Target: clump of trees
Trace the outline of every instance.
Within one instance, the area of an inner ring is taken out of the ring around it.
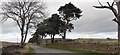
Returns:
[[[76,7],[71,3],[69,3],[64,6],[62,6],[58,9],[59,13],[60,14],[52,14],[52,16],[50,18],[46,19],[42,22],[37,25],[38,28],[37,28],[35,33],[33,34],[37,35],[36,38],[38,36],[42,38],[47,36],[48,34],[51,38],[51,42],[53,43],[54,41],[55,35],[59,35],[63,37],[61,38],[65,40],[67,30],[68,31],[72,32],[71,31],[73,28],[74,30],[73,23],[72,25],[71,21],[79,19],[81,16],[80,14],[83,12],[78,8]]]
[[[29,29],[37,25],[41,20],[42,19],[45,17],[45,6],[43,2],[31,1],[33,0],[29,1],[31,0],[27,1],[29,0],[22,1],[24,0],[20,1],[19,0],[16,2],[4,2],[2,3],[2,7],[1,7],[3,11],[1,14],[1,15],[3,19],[3,21],[6,21],[7,19],[11,19],[15,21],[17,24],[17,25],[19,28],[21,35],[21,47],[25,46],[25,43]]]
[[[36,38],[39,34],[39,37],[43,38],[42,39],[48,35],[51,37],[51,41],[53,44],[54,38],[54,36],[57,34],[59,34],[63,31],[61,29],[65,22],[62,21],[58,14],[52,14],[52,17],[49,18],[44,20],[44,21],[37,25],[38,28],[37,29],[35,33],[34,32],[34,36],[37,35]]]

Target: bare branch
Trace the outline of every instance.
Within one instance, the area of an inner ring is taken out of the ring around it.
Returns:
[[[111,6],[109,2],[108,1],[107,3],[110,8]]]
[[[120,24],[116,18],[115,18],[111,21],[115,21],[120,27]]]
[[[94,6],[92,7],[99,8],[103,8],[101,9],[105,8],[110,9],[110,7],[106,6]]]
[[[111,6],[109,2],[107,2],[108,6],[92,6],[96,8],[100,8],[104,9],[102,8],[110,9],[112,11],[116,18],[119,16],[117,15],[118,13],[114,7],[113,8],[114,2],[113,2]],[[100,3],[100,5],[101,5],[101,4]]]
[[[101,6],[103,6],[99,0],[98,1]]]
[[[111,7],[113,8],[111,9],[116,18],[119,16],[116,14],[118,14],[115,8]]]
[[[111,6],[114,6],[114,2],[113,2]]]

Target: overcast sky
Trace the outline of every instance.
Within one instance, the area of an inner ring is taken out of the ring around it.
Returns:
[[[98,0],[44,0],[46,3],[47,8],[48,12],[50,15],[48,15],[49,17],[51,14],[58,13],[58,11],[57,11],[60,6],[64,6],[65,4],[70,2],[75,5],[75,6],[79,8],[83,11],[82,13],[82,17],[80,17],[80,19],[73,21],[72,22],[74,25],[75,29],[70,32],[67,33],[67,38],[74,38],[72,39],[79,38],[106,38],[108,37],[113,38],[117,38],[117,27],[116,23],[111,20],[115,17],[114,16],[113,14],[110,10],[104,9],[97,9],[92,6],[97,5],[98,5],[100,4],[96,1]],[[7,41],[16,42],[16,40],[19,40],[20,42],[20,32],[17,26],[14,21],[13,21],[10,19],[8,19],[5,23],[1,25],[0,23],[0,29],[3,31],[0,31],[1,32],[0,36],[0,40],[3,41]],[[106,5],[106,3],[107,1],[111,2],[112,0],[100,0],[102,4]],[[30,35],[29,34],[27,40],[32,36]],[[3,1],[0,0],[1,4]],[[6,2],[5,0],[4,2]],[[57,35],[56,37],[58,37]]]

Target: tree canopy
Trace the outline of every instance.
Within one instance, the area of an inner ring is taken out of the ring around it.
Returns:
[[[69,3],[67,4],[65,6],[61,6],[58,10],[61,15],[63,16],[63,20],[65,20],[70,21],[75,20],[80,17],[83,16],[79,14],[83,12],[78,8],[76,7],[71,3]]]
[[[38,23],[38,27],[35,33],[37,33],[39,35],[46,35],[46,34],[51,36],[51,40],[53,43],[54,39],[54,36],[57,34],[59,34],[63,31],[61,30],[63,26],[65,23],[65,22],[61,20],[61,17],[57,14],[52,14],[52,16],[50,18],[46,19],[42,22],[39,24]]]
[[[71,2],[67,4],[66,4],[63,6],[62,6],[58,9],[59,13],[61,16],[63,20],[64,22],[65,20],[65,25],[63,29],[65,30],[63,31],[64,33],[62,38],[65,39],[66,35],[66,31],[69,30],[70,31],[74,28],[72,23],[69,22],[75,20],[76,20],[80,18],[82,15],[80,15],[82,12],[79,8],[75,7]]]

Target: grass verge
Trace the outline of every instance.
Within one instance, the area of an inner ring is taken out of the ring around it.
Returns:
[[[31,44],[25,44],[27,45],[23,48],[18,49],[17,51],[21,53],[34,53],[34,49],[29,45]]]
[[[28,46],[27,53],[34,53],[34,50],[30,45],[29,43]]]

